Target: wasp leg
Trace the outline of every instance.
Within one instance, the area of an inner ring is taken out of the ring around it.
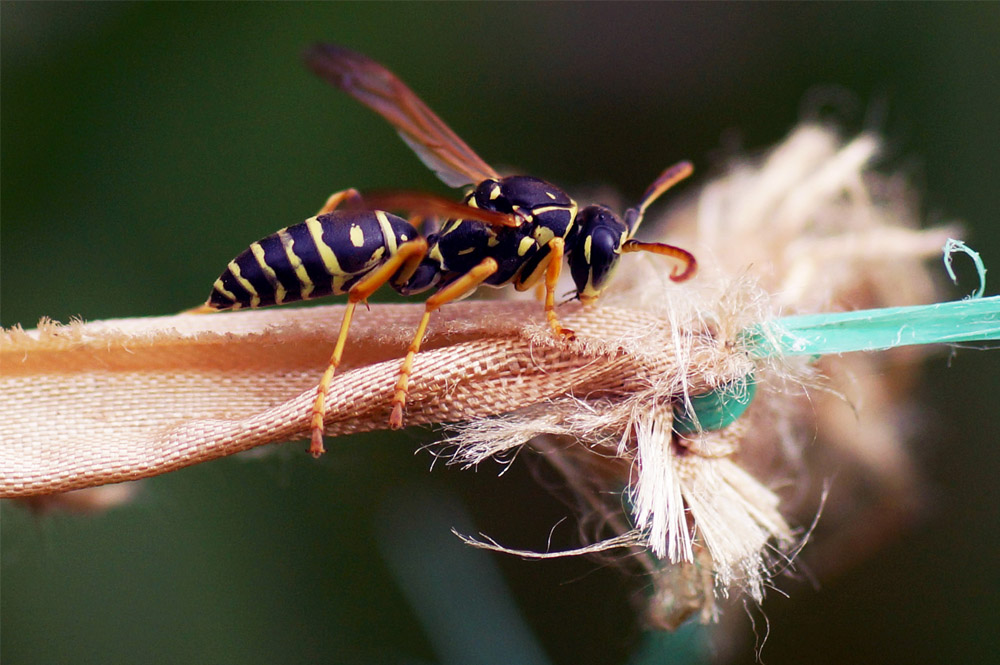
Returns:
[[[400,429],[403,425],[403,412],[407,397],[409,380],[415,355],[418,353],[432,313],[448,302],[462,298],[477,288],[481,283],[498,270],[498,264],[494,258],[486,258],[479,264],[453,282],[432,295],[425,303],[425,310],[401,368],[393,399],[389,425],[390,429]]]
[[[350,188],[332,194],[324,205],[316,214],[316,216],[322,215],[333,211],[341,205],[344,201],[349,200],[351,204],[360,207],[362,203],[362,198],[359,192],[355,188]]]
[[[691,253],[678,247],[662,243],[648,242],[642,242],[631,239],[622,244],[621,253],[645,251],[673,258],[685,264],[683,269],[679,271],[675,269],[671,272],[670,279],[676,282],[684,281],[694,276],[697,271],[697,261]]]
[[[400,244],[395,254],[370,274],[353,286],[348,292],[348,301],[342,321],[336,344],[328,365],[317,387],[317,393],[312,412],[310,454],[317,458],[325,452],[323,444],[323,432],[327,393],[338,366],[341,360],[353,314],[358,303],[363,302],[382,286],[398,271],[413,271],[422,260],[427,250],[427,242],[422,237]]]
[[[564,251],[564,240],[560,238],[553,238],[548,244],[550,251],[549,261],[546,269],[545,288],[545,300],[544,309],[547,320],[555,335],[570,340],[575,339],[575,334],[572,330],[562,327],[555,312],[555,290],[561,273]]]
[[[202,305],[180,312],[182,314],[201,314],[210,313],[220,311],[206,303]]]

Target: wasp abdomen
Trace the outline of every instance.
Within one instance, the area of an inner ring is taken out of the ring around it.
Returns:
[[[395,254],[399,245],[418,236],[416,229],[402,218],[380,211],[334,211],[285,228],[254,243],[233,260],[215,283],[207,305],[218,310],[262,307],[346,293],[354,284]]]

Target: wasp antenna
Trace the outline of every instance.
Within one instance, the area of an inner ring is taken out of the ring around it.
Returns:
[[[622,244],[622,253],[644,251],[670,257],[675,259],[683,264],[683,270],[673,270],[670,275],[670,279],[675,282],[687,281],[697,273],[697,262],[694,256],[688,251],[669,244],[654,242],[643,242],[631,239]]]
[[[647,208],[664,193],[682,180],[690,176],[693,172],[693,165],[687,161],[683,161],[666,168],[647,189],[640,200],[638,205],[628,210],[625,217],[631,233],[635,232],[642,220]]]

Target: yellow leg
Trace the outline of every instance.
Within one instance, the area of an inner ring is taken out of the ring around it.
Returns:
[[[345,200],[350,199],[354,202],[360,203],[362,197],[357,190],[353,188],[349,188],[332,194],[324,205],[316,214],[317,216],[331,212],[341,205]]]
[[[331,383],[341,359],[354,311],[358,301],[351,300],[348,301],[335,347],[327,367],[317,387],[317,393],[312,412],[310,454],[317,458],[325,452],[323,441],[323,433],[327,394]]]
[[[310,454],[317,458],[325,452],[323,444],[323,432],[327,395],[330,385],[342,358],[353,314],[358,303],[363,302],[382,286],[400,269],[411,270],[422,260],[427,250],[426,239],[418,238],[399,245],[396,253],[369,275],[353,286],[348,293],[349,298],[333,353],[326,369],[317,387],[317,393],[312,412]]]
[[[564,240],[560,238],[554,238],[549,243],[550,252],[549,261],[546,271],[545,288],[545,300],[544,309],[547,321],[556,336],[571,340],[575,338],[575,334],[572,330],[562,327],[555,312],[555,291],[561,271],[564,252]]]
[[[215,312],[220,310],[217,310],[206,303],[197,307],[182,311],[181,314],[202,314]]]
[[[393,399],[389,425],[391,429],[400,429],[403,425],[403,414],[408,392],[408,385],[414,359],[419,350],[432,313],[448,302],[461,298],[475,289],[491,275],[498,270],[498,263],[493,258],[486,258],[478,265],[455,281],[434,294],[425,302],[425,311],[401,367]]]

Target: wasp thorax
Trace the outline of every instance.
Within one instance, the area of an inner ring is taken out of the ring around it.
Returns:
[[[496,179],[487,179],[480,183],[472,193],[470,202],[477,207],[508,213],[515,212],[530,213],[535,210],[541,210],[553,208],[568,208],[574,206],[572,199],[558,187],[544,180],[530,176],[517,175]]]
[[[586,303],[595,299],[605,287],[620,257],[622,244],[626,238],[628,227],[610,210],[602,206],[592,205],[582,209],[577,216],[567,244],[568,264],[580,299]]]

